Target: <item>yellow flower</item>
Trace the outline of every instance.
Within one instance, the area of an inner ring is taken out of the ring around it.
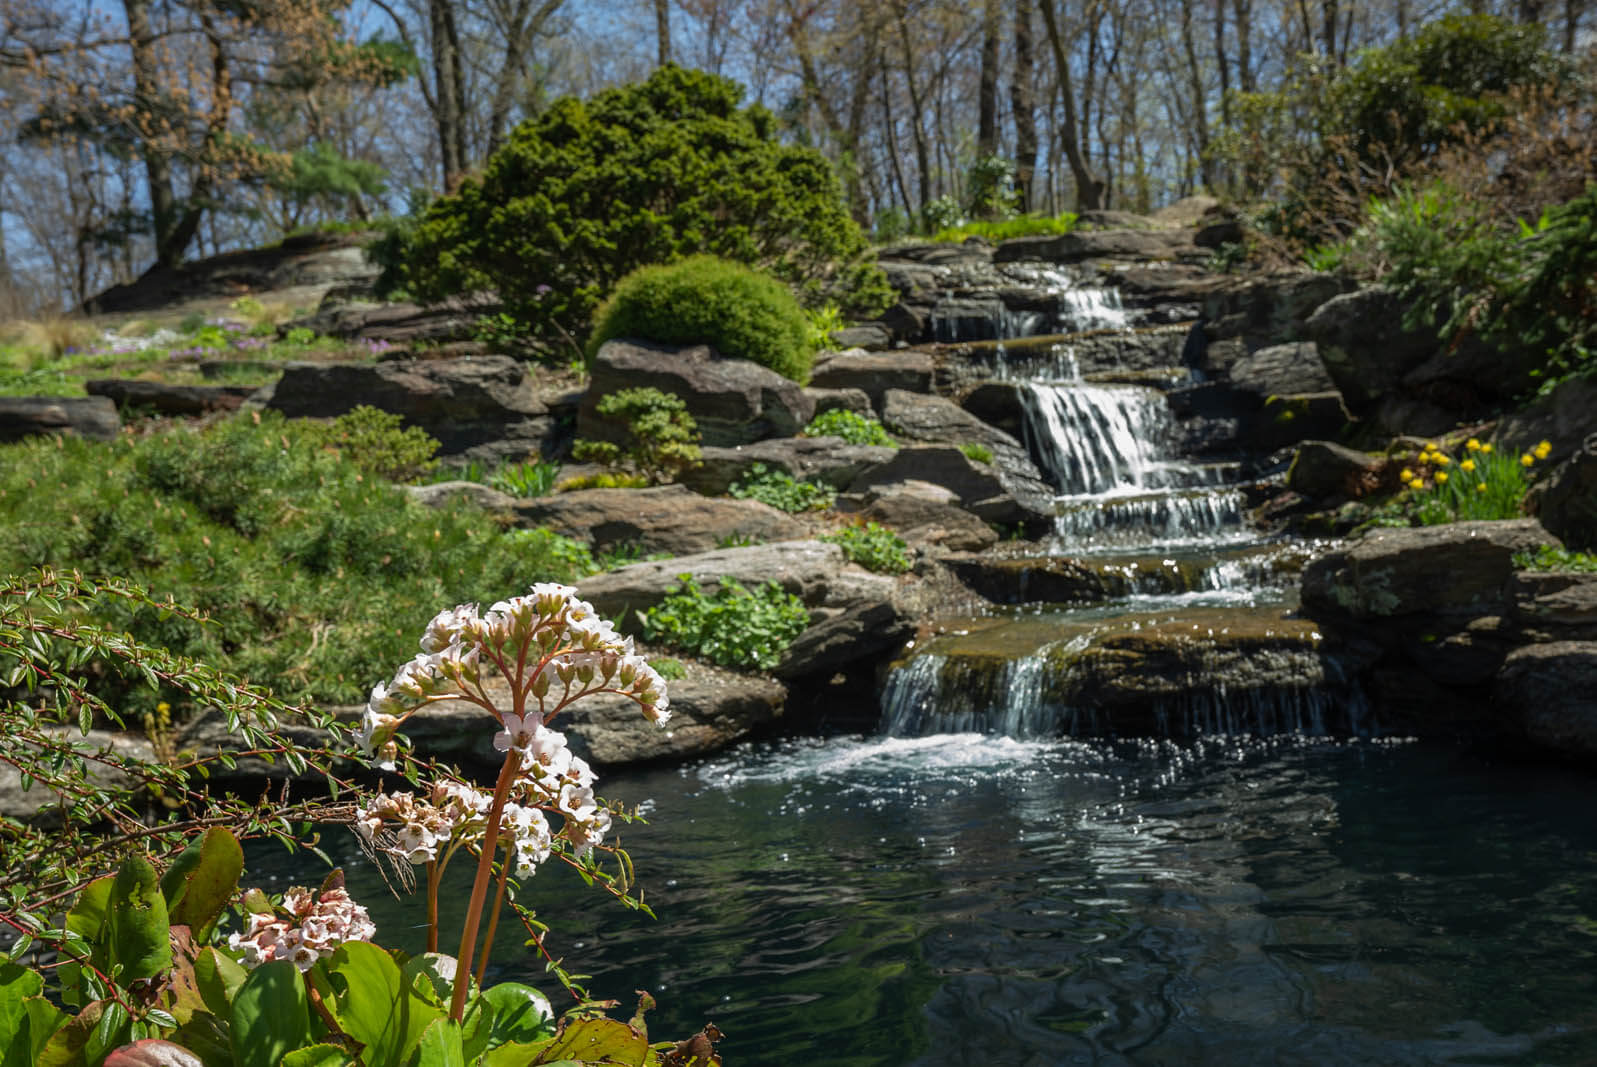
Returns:
[[[156,709],[158,713],[165,714],[170,712],[170,704],[163,701],[157,704]]]
[[[1529,467],[1533,465],[1535,461],[1535,457],[1531,453],[1527,452],[1520,457],[1521,464],[1525,467]]]
[[[1434,476],[1437,483],[1442,484],[1448,480],[1448,474],[1444,471],[1438,471]]]
[[[1482,493],[1487,492],[1488,487],[1486,483],[1482,482],[1479,482],[1476,487],[1477,491]]]
[[[1460,462],[1460,469],[1467,472],[1475,470],[1476,466],[1475,462],[1471,459],[1465,459]]]
[[[1552,447],[1549,441],[1543,440],[1535,446],[1534,451],[1535,456],[1539,459],[1545,460],[1550,453]]]
[[[1425,489],[1424,483],[1422,479],[1416,477],[1409,482],[1409,488],[1417,491]]]
[[[1406,484],[1414,480],[1415,476],[1412,470],[1408,468],[1404,468],[1400,473],[1400,480]]]
[[[1451,463],[1450,457],[1445,454],[1437,453],[1435,456],[1435,460],[1438,465],[1445,466]]]
[[[1429,452],[1434,452],[1438,450],[1438,445],[1434,442],[1426,442],[1424,449]]]
[[[1474,438],[1470,438],[1466,443],[1466,449],[1472,452],[1480,451],[1482,450],[1482,446],[1478,439]]]
[[[1490,443],[1486,443],[1481,446],[1481,452],[1484,454],[1490,454],[1493,450],[1493,445]]]

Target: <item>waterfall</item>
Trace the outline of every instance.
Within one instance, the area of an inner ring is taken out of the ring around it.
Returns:
[[[1172,435],[1172,420],[1162,393],[1154,389],[1131,386],[1107,386],[1030,382],[1021,390],[1021,398],[1026,417],[1027,445],[1056,486],[1066,494],[1101,493],[1119,488],[1148,486],[1160,453]]]
[[[890,674],[881,697],[882,717],[881,732],[889,736],[919,736],[955,732],[977,732],[1016,737],[1047,737],[1061,733],[1062,710],[1048,699],[1044,687],[1050,676],[1050,651],[1045,648],[1032,655],[999,661],[952,658],[934,654],[920,655]]]

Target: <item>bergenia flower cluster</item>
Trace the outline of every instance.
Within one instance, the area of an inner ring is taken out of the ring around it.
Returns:
[[[243,965],[252,969],[271,960],[288,959],[302,972],[309,970],[319,959],[328,957],[343,943],[351,941],[370,941],[376,932],[365,907],[354,902],[342,887],[326,888],[318,892],[297,886],[286,892],[282,905],[288,916],[275,913],[248,913],[246,931],[230,935],[228,942],[230,949],[242,952]]]
[[[368,843],[417,866],[447,859],[454,848],[463,846],[479,851],[493,795],[457,782],[445,781],[435,784],[429,795],[419,797],[412,793],[377,794],[370,803],[357,809],[355,826]],[[544,813],[537,807],[508,801],[502,813],[500,832],[512,855],[512,863],[518,877],[529,877],[551,853],[555,839]],[[386,829],[393,837],[378,837]]]

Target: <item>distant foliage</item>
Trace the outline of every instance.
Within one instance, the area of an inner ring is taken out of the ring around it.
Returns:
[[[750,590],[734,580],[723,578],[714,596],[703,592],[690,574],[681,574],[678,587],[657,606],[640,615],[644,638],[726,666],[770,669],[776,666],[787,647],[808,625],[809,614],[798,597],[783,591],[774,580]]]
[[[808,319],[784,284],[751,268],[706,254],[667,265],[643,267],[622,279],[609,299],[598,310],[586,351],[590,362],[604,342],[617,338],[633,338],[674,345],[708,344],[723,356],[748,359],[799,383],[807,382],[813,356]]]
[[[897,443],[878,420],[842,409],[834,409],[817,415],[804,429],[804,434],[811,437],[830,436],[841,438],[849,444],[897,447]]]
[[[861,526],[845,527],[831,534],[823,535],[820,539],[839,545],[848,559],[874,572],[888,574],[896,574],[908,571],[912,566],[906,542],[892,530],[873,521]]]
[[[798,480],[784,470],[769,468],[764,463],[755,463],[744,478],[732,484],[728,491],[732,497],[742,499],[754,499],[786,512],[795,513],[830,508],[835,501],[836,490],[814,482]]]
[[[938,242],[957,243],[973,236],[996,242],[1024,236],[1069,234],[1075,227],[1078,216],[1070,211],[1053,216],[1032,214],[992,221],[971,221],[938,229],[934,233],[932,239]]]
[[[985,464],[992,464],[994,457],[992,450],[987,446],[980,443],[969,442],[958,446],[962,454],[973,461]]]
[[[601,399],[595,408],[600,417],[624,429],[626,440],[621,444],[605,441],[577,440],[572,448],[576,458],[601,464],[610,468],[613,474],[641,478],[648,484],[659,484],[673,480],[681,471],[697,465],[701,456],[697,426],[680,397],[652,388],[638,388],[618,391]]]
[[[337,449],[342,455],[361,469],[394,482],[410,482],[427,476],[437,465],[434,455],[440,443],[418,427],[402,428],[402,417],[365,405],[360,405],[325,424],[308,424],[306,431],[311,440],[319,440],[325,447]]]
[[[739,108],[740,86],[729,80],[667,64],[642,83],[605,90],[588,101],[565,97],[513,131],[507,144],[454,192],[432,202],[412,230],[395,229],[382,249],[384,289],[402,288],[425,300],[487,288],[498,292],[508,311],[546,341],[586,335],[594,311],[621,278],[637,268],[703,252],[763,267],[796,290],[806,305],[835,301],[851,314],[870,315],[886,306],[891,294],[858,226],[846,212],[834,171],[819,151],[781,143],[776,118],[762,107]]]

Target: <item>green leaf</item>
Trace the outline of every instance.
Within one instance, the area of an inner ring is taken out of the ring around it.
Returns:
[[[531,1042],[554,1035],[555,1026],[554,1014],[548,999],[533,987],[513,982],[503,982],[483,991],[482,998],[494,1008],[491,1047],[513,1042]]]
[[[255,969],[237,990],[230,1011],[230,1041],[236,1067],[278,1067],[279,1061],[289,1052],[311,1044],[310,1007],[303,978],[294,964],[286,960],[273,960]]]
[[[108,1053],[126,1042],[129,1038],[133,1020],[126,1008],[113,1001],[101,1001],[101,1010],[89,1033],[83,1049],[84,1058],[90,1065],[99,1064]]]
[[[66,930],[81,937],[90,947],[91,961],[102,970],[108,969],[110,965],[108,941],[103,936],[112,888],[115,878],[109,875],[90,882],[80,890],[73,906],[68,912],[65,923]],[[67,961],[59,970],[63,1003],[70,1007],[79,1007],[96,998],[82,991],[81,966]]]
[[[365,942],[346,942],[324,963],[334,993],[329,1007],[344,1032],[366,1046],[361,1057],[365,1067],[397,1067],[405,1062],[416,1048],[427,1025],[446,1016],[444,1010],[413,993],[400,968],[385,950]]]
[[[118,981],[123,984],[136,979],[152,978],[170,968],[173,960],[168,930],[169,924],[165,901],[160,892],[154,868],[145,857],[131,856],[124,860],[116,875],[112,886],[107,927],[113,965],[119,968]]]
[[[600,1062],[628,1067],[644,1067],[649,1051],[647,1037],[632,1026],[615,1020],[601,1018],[576,1021],[568,1025],[531,1063],[541,1065],[549,1065],[562,1060],[575,1060],[579,1062]]]
[[[36,1067],[88,1067],[89,1062],[86,1051],[94,1031],[101,1019],[107,1002],[95,1001],[82,1008],[78,1015],[71,1018],[48,1039],[36,1058]]]
[[[459,1025],[446,1018],[441,1018],[430,1023],[421,1035],[415,1067],[464,1067],[465,1061],[462,1045],[462,1035]]]
[[[188,925],[196,941],[203,942],[217,919],[236,893],[244,861],[241,847],[231,831],[221,826],[209,828],[202,838],[191,843],[177,858],[160,881],[172,925]]]
[[[66,1021],[67,1017],[57,1008],[42,998],[43,979],[38,973],[7,961],[0,965],[0,1067],[31,1067],[45,1043]]]
[[[230,1005],[240,987],[248,977],[248,972],[238,963],[213,947],[206,947],[196,957],[194,968],[195,979],[205,1007],[218,1018],[228,1018],[230,1014]]]
[[[487,1052],[480,1061],[481,1067],[526,1067],[530,1064],[544,1062],[535,1058],[552,1043],[551,1039],[535,1043],[514,1043],[502,1045]]]
[[[346,1050],[332,1044],[316,1044],[289,1054],[282,1060],[281,1067],[337,1067],[357,1063]]]

